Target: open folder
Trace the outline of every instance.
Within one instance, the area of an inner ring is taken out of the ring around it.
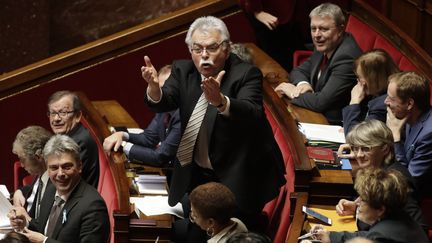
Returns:
[[[2,194],[4,193],[0,193],[0,229],[12,229],[9,219],[7,216],[7,215],[12,208],[12,206],[8,199]]]

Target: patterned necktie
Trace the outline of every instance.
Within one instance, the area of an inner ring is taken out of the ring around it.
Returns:
[[[37,218],[39,217],[40,209],[40,204],[42,196],[41,193],[42,195],[42,191],[43,185],[42,178],[39,178],[39,181],[38,186],[36,199],[35,204],[35,218]]]
[[[192,159],[193,151],[198,134],[204,117],[208,106],[208,102],[205,97],[204,92],[200,97],[194,109],[186,127],[183,135],[181,139],[177,153],[177,157],[181,165],[181,166],[185,166],[191,163]]]
[[[52,237],[52,234],[56,225],[58,218],[62,209],[62,205],[65,201],[61,198],[58,196],[56,196],[55,201],[51,210],[50,217],[49,215],[49,220],[47,228],[46,235],[48,237]]]

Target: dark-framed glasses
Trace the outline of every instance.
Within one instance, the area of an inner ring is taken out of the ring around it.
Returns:
[[[207,47],[203,47],[203,46],[197,44],[193,44],[193,47],[191,48],[191,52],[197,55],[199,55],[203,53],[205,51],[210,54],[214,54],[218,51],[220,47],[225,41],[221,41],[220,43],[216,43],[208,46]]]
[[[65,118],[70,114],[76,112],[73,110],[71,111],[66,111],[52,112],[48,111],[47,114],[48,117],[53,118],[57,116],[57,115],[61,118]]]

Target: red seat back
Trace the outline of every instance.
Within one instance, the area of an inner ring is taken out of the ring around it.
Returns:
[[[113,232],[114,226],[114,222],[113,211],[119,209],[119,203],[118,196],[115,185],[112,172],[110,166],[110,161],[108,157],[103,148],[102,142],[100,140],[93,129],[83,115],[80,122],[87,128],[97,144],[99,157],[99,167],[100,169],[98,187],[98,191],[102,197],[105,201],[107,207],[110,220],[111,228],[111,242],[114,242],[114,237]]]
[[[19,188],[26,185],[31,184],[34,178],[25,171],[25,169],[21,167],[21,162],[19,161],[15,161],[14,164],[14,191],[15,191]]]
[[[265,112],[267,118],[272,128],[275,139],[282,153],[283,158],[286,170],[286,183],[280,190],[279,196],[266,204],[263,210],[263,214],[268,218],[268,224],[267,231],[275,243],[284,242],[287,236],[290,223],[290,193],[294,191],[294,186],[295,176],[294,167],[293,146],[290,144],[291,140],[287,140],[283,135],[279,127],[278,123],[273,116],[266,104],[264,104]]]

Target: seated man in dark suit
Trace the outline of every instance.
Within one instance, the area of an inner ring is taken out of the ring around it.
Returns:
[[[43,197],[46,195],[53,198],[55,189],[51,182],[49,180],[47,169],[42,152],[45,145],[52,135],[52,133],[39,126],[30,126],[21,130],[17,135],[13,144],[13,153],[17,155],[20,161],[21,165],[28,173],[34,177],[34,179],[32,183],[18,189],[13,196],[13,205],[24,207],[32,218],[36,218],[39,216],[40,208],[40,203]]]
[[[39,219],[31,219],[22,207],[14,207],[8,215],[12,226],[17,230],[23,230],[23,234],[27,236],[31,242],[68,242],[72,243],[85,242],[96,242],[101,243],[108,242],[110,230],[110,223],[105,202],[96,190],[91,186],[81,179],[80,173],[82,168],[80,158],[79,147],[77,143],[69,137],[65,135],[55,135],[46,144],[43,151],[43,155],[47,165],[50,179],[56,189],[55,198],[44,198],[41,203],[41,210]]]
[[[387,108],[387,125],[391,130],[393,134],[395,144],[396,160],[408,168],[422,197],[432,197],[432,191],[431,187],[432,181],[432,110],[430,104],[430,85],[428,80],[414,72],[403,72],[394,74],[389,77],[389,84],[385,101]]]
[[[82,114],[80,101],[77,95],[69,91],[58,91],[51,95],[48,101],[48,110],[47,114],[49,118],[51,128],[55,134],[65,134],[71,137],[80,147],[80,157],[83,165],[81,174],[83,179],[88,183],[96,188],[97,188],[99,177],[99,162],[98,149],[96,144],[89,132],[80,122]]]
[[[123,147],[123,151],[131,161],[138,161],[148,165],[161,167],[166,165],[175,158],[181,135],[180,119],[178,110],[175,110],[156,114],[148,127],[142,133],[138,134],[129,133],[121,131],[112,134],[104,140],[104,149],[108,152],[112,150],[117,151],[121,145]],[[171,72],[171,65],[167,65],[159,70],[159,77],[161,88]],[[122,141],[127,141],[126,143]]]
[[[353,62],[362,52],[352,35],[344,31],[345,25],[345,17],[341,9],[336,5],[328,3],[324,3],[312,10],[310,14],[311,24],[311,34],[315,49],[312,55],[306,62],[292,70],[290,74],[290,79],[292,83],[283,83],[276,87],[276,91],[284,94],[291,99],[293,104],[324,114],[330,124],[342,124],[342,108],[349,104],[350,98],[350,90],[356,83],[356,76],[353,71]]]

